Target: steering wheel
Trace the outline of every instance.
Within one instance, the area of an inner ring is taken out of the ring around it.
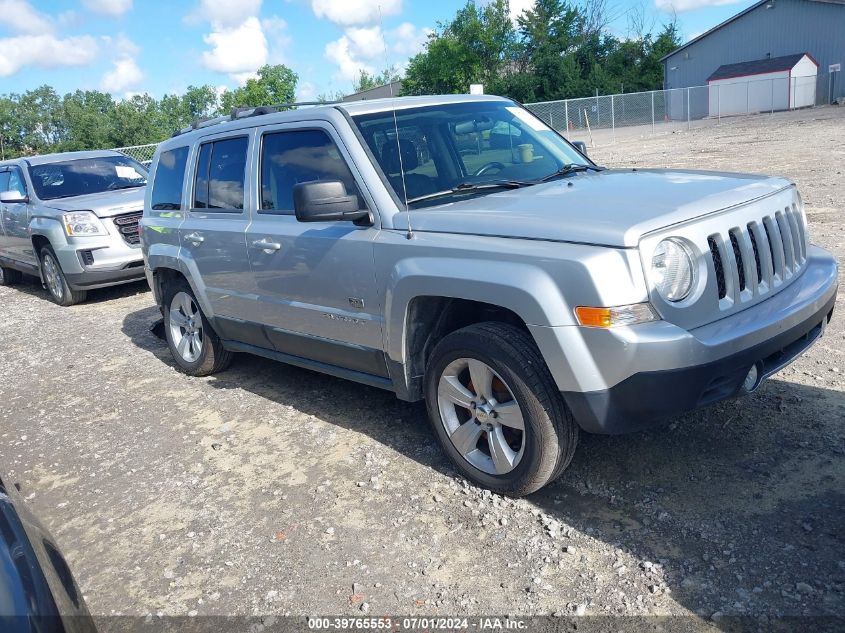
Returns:
[[[500,171],[504,170],[506,168],[504,164],[500,162],[495,161],[489,162],[483,165],[475,172],[474,176],[478,177],[483,175],[489,171],[494,169]]]

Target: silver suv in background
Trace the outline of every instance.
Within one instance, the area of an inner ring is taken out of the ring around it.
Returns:
[[[84,300],[88,290],[139,280],[144,277],[138,230],[138,223],[142,213],[147,170],[133,159],[115,151],[89,151],[45,155],[0,162],[0,285],[16,284],[24,273],[39,276],[53,299],[59,305],[68,306]]]
[[[640,429],[666,417],[752,391],[817,341],[832,315],[838,284],[838,265],[829,253],[811,244],[803,204],[794,184],[782,178],[688,170],[603,169],[517,103],[497,97],[444,96],[378,100],[296,109],[257,108],[203,123],[162,143],[155,155],[141,226],[147,276],[163,314],[168,345],[180,370],[199,377],[224,369],[235,352],[248,352],[390,390],[405,401],[425,400],[433,432],[459,471],[477,484],[512,496],[530,493],[555,478],[571,461],[580,432],[619,433]]]

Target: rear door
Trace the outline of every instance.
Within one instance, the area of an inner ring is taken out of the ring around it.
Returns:
[[[245,235],[250,216],[244,210],[251,204],[250,191],[245,185],[248,180],[248,158],[252,141],[252,130],[240,130],[206,137],[194,150],[192,160],[193,167],[188,210],[185,218],[179,227],[179,234],[182,256],[187,263],[194,268],[193,277],[201,292],[205,292],[215,317],[239,320],[253,318],[252,277],[246,248]]]
[[[251,208],[253,220],[247,234],[247,243],[255,281],[254,286],[260,305],[261,320],[274,347],[279,351],[374,375],[386,376],[382,342],[381,298],[375,286],[373,241],[378,232],[377,226],[357,225],[347,221],[310,223],[299,222],[293,213],[293,187],[299,183],[320,180],[341,180],[350,194],[357,194],[361,208],[374,209],[373,203],[334,128],[326,122],[312,122],[305,129],[302,124],[272,126],[260,130],[257,161],[257,204]]]
[[[29,231],[30,205],[25,203],[0,203],[0,212],[5,233],[4,256],[14,260],[36,266],[37,262]],[[18,192],[22,198],[27,197],[28,191],[21,168],[12,165],[8,170],[9,179],[6,190]]]

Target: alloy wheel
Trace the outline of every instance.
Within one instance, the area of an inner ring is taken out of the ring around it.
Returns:
[[[521,461],[525,447],[525,423],[522,411],[509,386],[489,365],[477,359],[469,358],[460,358],[451,362],[442,373],[438,385],[437,398],[440,418],[451,442],[464,459],[477,469],[492,475],[503,475],[513,470]]]
[[[44,276],[46,284],[49,290],[57,300],[62,300],[64,293],[60,270],[57,263],[51,254],[48,253],[44,255],[43,262]]]
[[[199,309],[193,297],[184,291],[180,291],[174,295],[170,305],[169,316],[169,325],[172,341],[180,357],[187,363],[195,363],[201,355],[204,342],[202,319]]]

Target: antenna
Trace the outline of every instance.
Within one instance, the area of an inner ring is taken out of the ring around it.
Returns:
[[[389,80],[389,85],[394,126],[400,170],[400,174],[402,185],[402,190],[408,222],[408,229],[406,235],[407,240],[413,239],[413,232],[411,220],[411,211],[408,202],[408,198],[403,161],[396,110],[393,82],[388,71],[387,79]],[[380,27],[383,43],[385,63],[385,70],[390,70],[388,58],[388,50],[384,28],[381,5],[378,4]]]

